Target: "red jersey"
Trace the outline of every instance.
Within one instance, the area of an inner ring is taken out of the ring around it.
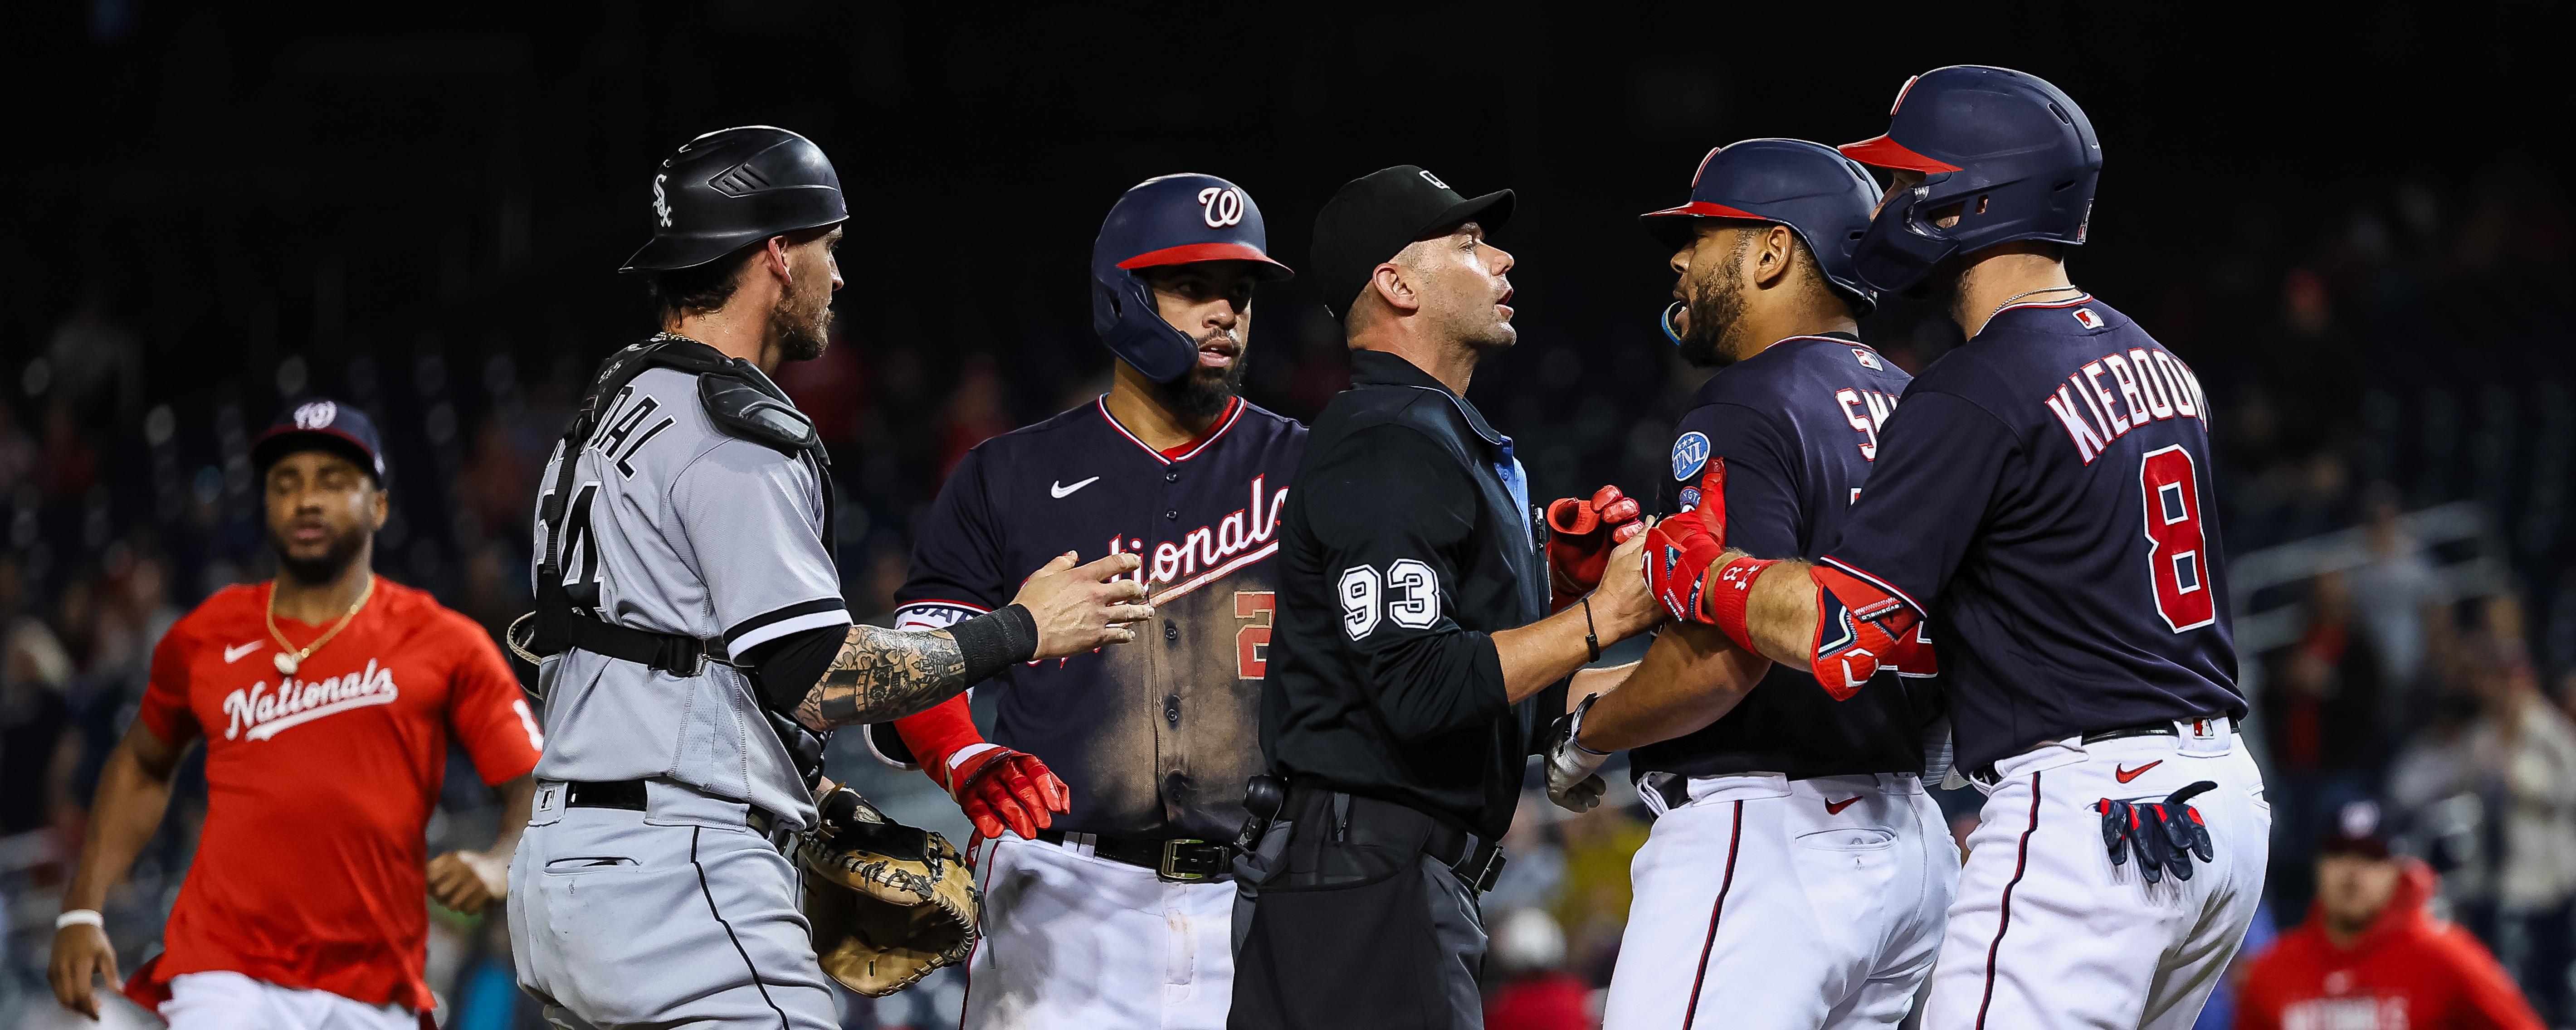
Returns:
[[[2328,942],[2317,912],[2252,961],[2238,1010],[2236,1030],[2543,1030],[2543,1026],[2510,978],[2483,945],[2459,926],[2431,918],[2422,908],[2435,886],[2434,874],[2420,862],[2408,858],[2399,885],[2380,917],[2347,949]]]
[[[207,740],[208,811],[199,848],[170,916],[154,981],[201,971],[232,971],[281,986],[322,990],[371,1004],[398,1003],[422,1012],[435,1004],[423,978],[427,930],[425,826],[439,794],[451,740],[463,745],[485,783],[496,785],[532,772],[543,744],[538,724],[496,646],[479,626],[420,591],[379,578],[366,607],[292,676],[281,676],[264,618],[271,584],[227,587],[176,623],[156,647],[139,718],[154,735],[175,748],[202,734]],[[279,616],[277,628],[300,648],[329,629]]]

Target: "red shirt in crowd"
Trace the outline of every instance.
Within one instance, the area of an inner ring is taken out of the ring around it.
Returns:
[[[150,976],[156,984],[185,973],[224,970],[286,987],[318,989],[371,1004],[397,1003],[424,1012],[435,1004],[423,979],[427,931],[425,827],[441,788],[451,741],[463,745],[486,784],[498,785],[531,772],[543,746],[539,727],[502,656],[482,628],[424,593],[380,578],[365,608],[292,676],[280,676],[264,618],[272,587],[266,584],[227,587],[175,624],[156,648],[139,719],[161,741],[176,748],[201,735],[207,739],[208,810],[199,847],[165,930],[165,949]],[[329,628],[280,617],[278,629],[300,648]]]
[[[2433,872],[2417,860],[2401,859],[2406,864],[2391,900],[2378,919],[2348,948],[2338,948],[2327,940],[2318,910],[2252,962],[2237,1014],[2236,1030],[2441,1030],[2481,1028],[2544,1029],[2514,983],[2483,945],[2461,927],[2432,918],[2422,907],[2436,884]]]

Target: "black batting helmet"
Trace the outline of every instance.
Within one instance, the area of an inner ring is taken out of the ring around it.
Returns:
[[[627,260],[620,272],[670,271],[703,265],[747,245],[781,234],[838,224],[849,218],[836,172],[819,147],[797,133],[769,126],[745,126],[708,133],[692,140],[663,162],[652,184],[654,226],[652,239]]]

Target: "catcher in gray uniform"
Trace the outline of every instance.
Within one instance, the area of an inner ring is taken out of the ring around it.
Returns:
[[[534,627],[523,649],[538,656],[546,735],[532,818],[511,867],[510,927],[520,983],[562,1028],[697,1026],[826,1030],[838,1024],[823,967],[854,987],[896,990],[940,960],[940,947],[862,946],[872,925],[837,908],[814,919],[824,959],[800,910],[795,841],[812,880],[920,897],[929,915],[971,919],[971,893],[934,899],[928,884],[954,875],[955,854],[930,835],[884,824],[860,799],[820,779],[821,736],[842,725],[889,720],[928,708],[1012,662],[1066,656],[1133,639],[1127,624],[1152,616],[1127,554],[1076,567],[1068,554],[1035,571],[1007,607],[927,634],[851,625],[832,558],[830,466],[809,422],[766,376],[781,362],[819,356],[839,275],[832,254],[847,215],[834,170],[816,145],[787,130],[756,126],[706,134],[665,160],[653,180],[654,237],[622,269],[647,275],[665,331],[608,359],[548,468],[537,512]],[[852,852],[902,853],[902,869],[851,859]]]

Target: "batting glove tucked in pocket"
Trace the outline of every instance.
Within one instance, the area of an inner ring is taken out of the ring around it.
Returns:
[[[2211,781],[2198,781],[2172,793],[2162,802],[2131,802],[2105,798],[2097,803],[2105,843],[2113,867],[2124,865],[2133,850],[2140,861],[2139,871],[2147,884],[2159,883],[2168,872],[2181,882],[2193,876],[2192,858],[2207,864],[2215,859],[2213,841],[2199,813],[2188,805],[2189,800],[2217,786]]]

